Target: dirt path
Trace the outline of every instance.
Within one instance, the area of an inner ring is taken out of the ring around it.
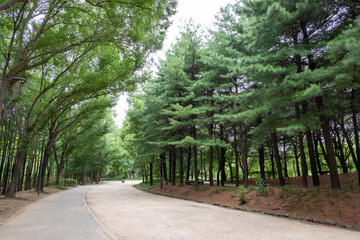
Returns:
[[[99,186],[82,186],[70,190],[58,193],[42,199],[26,207],[23,212],[0,227],[0,240],[65,240],[105,240],[109,239],[103,232],[98,224],[91,216],[83,199],[83,196],[89,189],[101,187]]]
[[[229,239],[274,239],[278,240],[283,239],[325,239],[329,240],[334,239],[352,239],[356,240],[360,239],[360,232],[353,231],[302,222],[259,214],[251,213],[228,209],[221,208],[210,205],[175,199],[164,197],[143,192],[132,187],[136,182],[127,182],[124,184],[117,182],[107,184],[89,191],[86,195],[86,199],[91,209],[101,222],[119,239],[204,239],[208,240]]]

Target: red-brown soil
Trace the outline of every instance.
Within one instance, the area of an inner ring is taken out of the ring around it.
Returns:
[[[165,185],[163,189],[157,187],[146,190],[159,194],[185,199],[199,201],[212,204],[244,210],[260,212],[322,223],[360,229],[360,189],[357,183],[357,173],[348,173],[350,174],[340,175],[340,179],[343,189],[331,190],[329,187],[330,184],[329,175],[320,176],[320,180],[322,187],[318,188],[308,187],[310,188],[301,188],[301,178],[287,178],[286,181],[287,186],[283,188],[273,186],[279,184],[274,180],[267,180],[268,186],[264,191],[260,191],[254,186],[245,191],[244,195],[245,199],[245,203],[241,204],[239,199],[240,191],[244,191],[234,187],[211,187],[207,185],[197,187],[186,185],[181,187],[177,186],[172,187],[171,184]],[[251,179],[251,183],[255,186],[255,181]],[[309,177],[309,186],[312,186],[311,181]]]

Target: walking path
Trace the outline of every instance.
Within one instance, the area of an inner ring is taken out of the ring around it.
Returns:
[[[360,239],[360,232],[302,222],[259,214],[221,208],[210,205],[164,197],[143,192],[132,187],[139,182],[111,182],[111,183],[93,186],[82,186],[50,196],[28,206],[24,212],[6,224],[0,227],[0,240],[100,240],[119,239],[123,240],[166,239],[204,239],[208,240],[231,239],[267,240],[296,239],[356,240]],[[85,192],[85,197],[95,216],[89,211],[84,201]]]
[[[222,208],[210,205],[159,196],[136,190],[132,185],[139,182],[127,182],[123,184],[119,182],[113,182],[93,189],[86,194],[87,202],[94,213],[105,226],[119,239],[129,240],[136,239],[202,239],[206,240],[233,239],[248,239],[254,240],[261,239],[268,240],[309,239],[360,240],[360,232],[348,230],[276,217]]]
[[[91,189],[95,189],[103,185],[97,186],[82,186],[66,191],[58,193],[42,199],[28,206],[24,212],[8,223],[0,227],[0,239],[3,240],[106,240],[110,239],[104,233],[100,227],[92,217],[84,201],[83,195]]]

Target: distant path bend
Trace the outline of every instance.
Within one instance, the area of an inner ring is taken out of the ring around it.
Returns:
[[[84,194],[91,189],[95,189],[103,185],[90,186],[80,186],[76,188],[55,194],[40,200],[26,207],[25,211],[8,223],[0,227],[0,239],[3,240],[107,240],[111,239],[104,232],[92,217],[83,199]]]
[[[131,240],[141,240],[154,239],[158,240],[177,239],[218,240],[222,239],[277,240],[313,239],[340,240],[360,240],[360,232],[303,222],[260,214],[222,208],[210,205],[165,197],[148,193],[135,189],[133,185],[140,182],[112,182],[90,190],[85,196],[89,206],[97,217],[118,239]]]

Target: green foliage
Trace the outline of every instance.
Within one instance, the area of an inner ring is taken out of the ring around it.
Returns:
[[[267,184],[265,180],[261,178],[258,178],[256,181],[256,189],[257,195],[262,196],[267,195]]]

